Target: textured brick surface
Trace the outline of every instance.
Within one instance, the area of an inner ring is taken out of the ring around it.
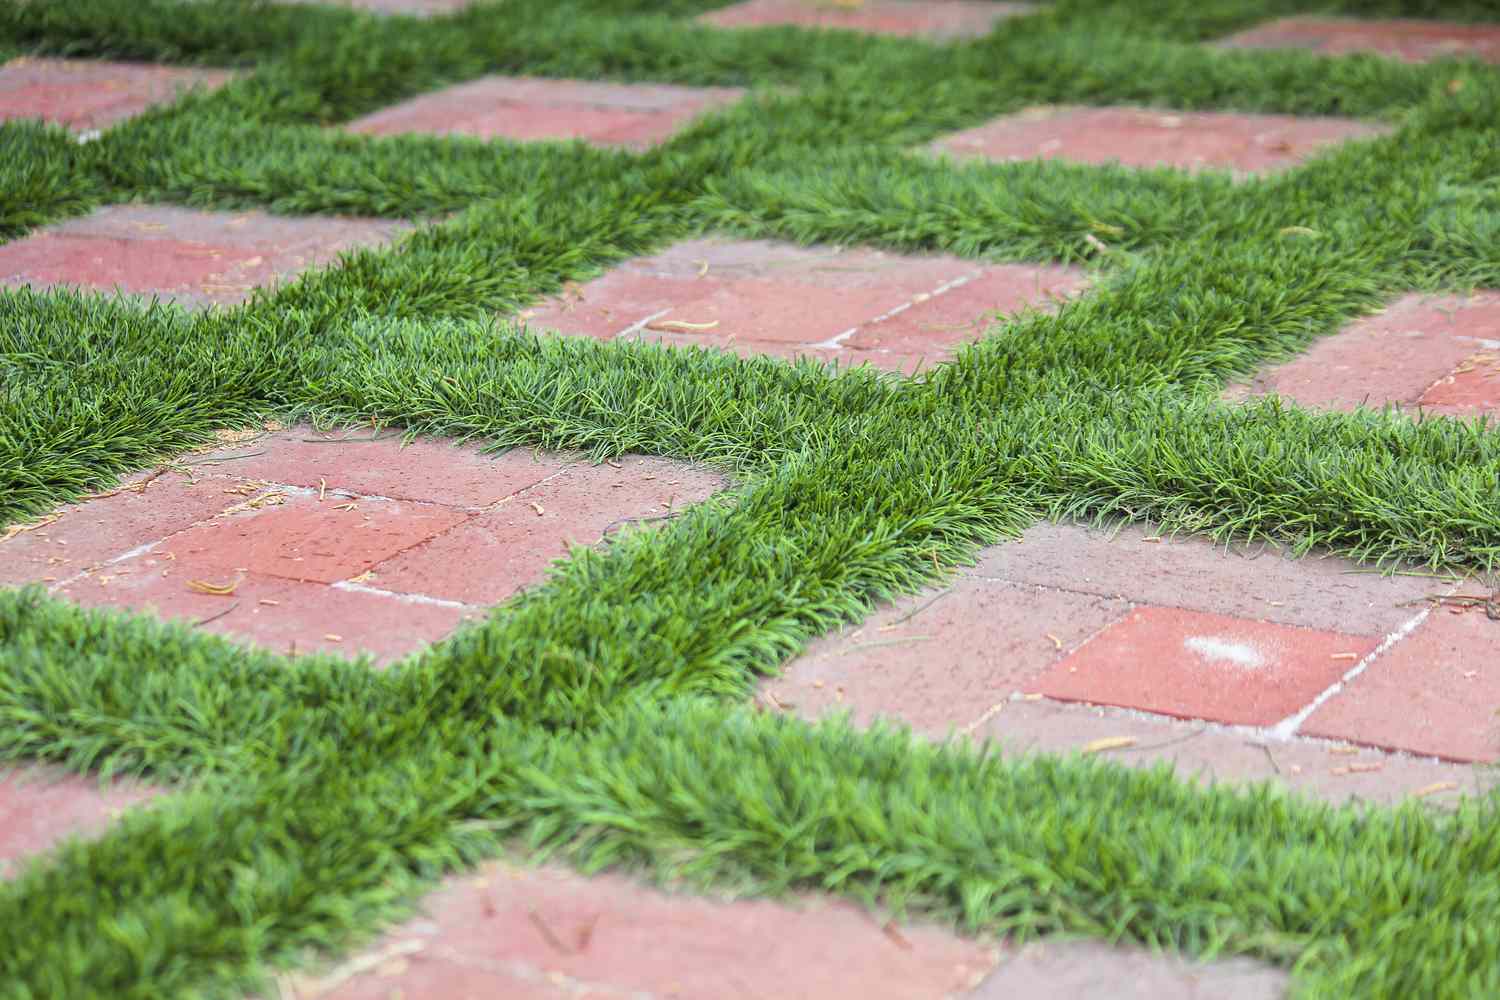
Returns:
[[[17,768],[0,765],[0,879],[14,874],[25,860],[48,850],[70,837],[88,837],[102,832],[121,811],[145,802],[162,793],[161,789],[134,782],[118,781],[102,786],[97,779],[77,776],[42,766]]]
[[[1239,724],[1270,725],[1290,716],[1338,680],[1378,644],[1374,639],[1167,608],[1141,607],[1108,628],[1038,679],[1036,691],[1057,699],[1121,706],[1174,716]]]
[[[0,121],[37,118],[78,131],[98,130],[133,116],[154,105],[169,102],[192,87],[216,88],[232,77],[227,71],[131,63],[22,57],[0,65]]]
[[[1225,39],[1221,44],[1231,47],[1252,48],[1300,48],[1333,55],[1361,52],[1375,53],[1411,62],[1421,62],[1444,57],[1472,57],[1491,62],[1500,62],[1500,24],[1460,24],[1403,19],[1375,20],[1295,17],[1271,21]]]
[[[418,997],[773,997],[794,1000],[839,997],[899,1000],[942,1000],[975,985],[995,964],[993,949],[935,928],[909,925],[887,933],[878,919],[853,906],[822,900],[720,902],[697,895],[670,895],[615,875],[586,879],[557,869],[519,870],[494,862],[473,874],[453,878],[421,902],[422,916],[386,936],[364,954],[322,976],[299,976],[291,983],[300,993],[330,1000],[389,1000],[391,996]]]
[[[1193,720],[1177,720],[1124,709],[1023,698],[1009,700],[976,731],[976,737],[991,740],[1007,754],[1076,754],[1098,741],[1132,740],[1130,745],[1097,752],[1099,758],[1131,768],[1170,764],[1179,776],[1205,783],[1241,784],[1265,781],[1304,796],[1339,803],[1353,800],[1391,805],[1412,798],[1447,805],[1461,796],[1482,796],[1496,784],[1492,773],[1455,764],[1303,737],[1281,739]]]
[[[520,492],[512,499],[376,567],[374,580],[381,588],[399,592],[416,592],[446,599],[479,604],[496,602],[512,596],[517,589],[540,581],[552,561],[566,557],[568,543],[587,545],[598,542],[607,532],[635,523],[654,523],[724,488],[723,479],[711,471],[664,460],[630,456],[613,465],[574,463],[564,473]]]
[[[1249,383],[1230,387],[1225,397],[1234,400],[1271,392],[1313,408],[1348,410],[1362,404],[1374,407],[1390,404],[1412,407],[1429,402],[1423,398],[1430,388],[1437,391],[1430,403],[1439,412],[1473,412],[1463,401],[1463,388],[1493,382],[1491,359],[1500,348],[1500,292],[1487,291],[1465,296],[1406,295],[1378,313],[1358,319],[1337,333],[1320,339],[1298,357],[1259,372]],[[1472,379],[1445,396],[1438,384],[1461,368],[1471,368]]]
[[[662,142],[707,111],[733,103],[744,91],[731,88],[694,88],[666,85],[615,84],[586,81],[491,76],[420,96],[352,122],[346,128],[357,133],[375,135],[413,133],[466,135],[486,139],[503,138],[521,141],[582,139],[597,145],[641,150]]]
[[[1244,958],[1201,963],[1140,948],[1115,947],[1093,942],[1047,942],[1043,941],[1002,954],[999,967],[970,997],[974,1000],[1150,1000],[1279,1000],[1288,995],[1290,976],[1283,970]]]
[[[1012,314],[1028,307],[1044,308],[1084,287],[1084,275],[1075,269],[1024,265],[983,265],[944,255],[904,256],[863,249],[807,248],[774,242],[707,239],[682,242],[655,256],[629,261],[594,281],[573,288],[521,314],[528,326],[605,339],[638,338],[681,346],[698,345],[782,357],[807,356],[852,365],[868,362],[891,370],[912,371],[919,362],[946,359],[959,344],[977,339],[994,316]]]
[[[1404,641],[1374,660],[1367,669],[1311,715],[1302,728],[1308,734],[1433,755],[1451,760],[1494,762],[1500,759],[1500,645],[1500,621],[1490,619],[1482,609],[1472,609],[1456,614],[1439,607]],[[1464,593],[1482,592],[1471,583]]]
[[[1115,162],[1132,167],[1168,166],[1189,169],[1220,168],[1246,174],[1287,168],[1338,142],[1383,134],[1388,128],[1347,119],[1201,112],[1171,112],[1131,108],[1042,107],[1005,117],[943,138],[935,144],[935,150],[962,158],[975,157],[998,161],[1057,159],[1099,164]]]
[[[62,285],[154,296],[187,304],[233,304],[247,299],[254,288],[285,281],[309,267],[334,262],[339,252],[359,246],[387,242],[411,227],[397,221],[326,217],[275,217],[262,212],[220,213],[151,205],[114,205],[85,216],[43,228],[0,247],[0,285],[46,287]]]
[[[1474,417],[1484,415],[1500,416],[1500,352],[1484,351],[1467,358],[1450,373],[1435,383],[1424,392],[1417,404],[1424,412],[1438,413],[1459,417]]]
[[[866,0],[858,4],[811,3],[806,0],[748,0],[700,16],[701,21],[723,27],[751,27],[792,26],[841,29],[879,34],[949,40],[982,36],[1004,19],[1034,11],[1037,7],[1026,3],[992,2],[988,0]]]

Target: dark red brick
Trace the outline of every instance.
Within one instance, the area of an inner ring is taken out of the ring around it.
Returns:
[[[331,1000],[387,1000],[395,994],[411,997],[700,997],[747,996],[799,1000],[838,997],[887,1000],[940,1000],[972,987],[995,965],[991,948],[928,925],[905,926],[888,934],[880,919],[853,905],[808,897],[785,903],[766,901],[725,902],[697,895],[671,895],[615,875],[586,878],[555,869],[522,870],[491,862],[477,875],[456,876],[422,902],[423,916],[390,933],[361,956],[323,977],[299,976],[292,983],[301,992]]]
[[[54,847],[67,838],[97,836],[124,810],[147,802],[165,791],[136,782],[118,781],[102,786],[98,779],[71,775],[48,767],[30,766],[21,768],[0,767],[0,879],[15,874],[23,862]]]
[[[723,486],[723,479],[708,470],[662,459],[627,457],[615,465],[574,464],[563,474],[525,490],[494,509],[478,515],[422,545],[380,562],[374,569],[374,582],[383,589],[403,593],[415,593],[473,604],[487,604],[510,598],[518,589],[541,581],[552,561],[566,557],[569,543],[594,544],[608,531],[645,518],[647,524],[713,494]]]
[[[848,30],[876,34],[949,40],[983,36],[1005,19],[1038,10],[1033,4],[969,0],[864,0],[858,3],[811,3],[804,0],[747,0],[700,16],[700,21],[720,27],[755,27],[788,26]]]
[[[1335,683],[1378,645],[1376,639],[1167,608],[1137,608],[1046,673],[1036,683],[1036,692],[1062,700],[1121,706],[1174,716],[1248,725],[1271,725],[1294,714]]]
[[[168,206],[116,205],[39,230],[0,247],[0,286],[70,286],[154,296],[187,304],[233,304],[247,299],[254,288],[286,280],[309,267],[332,262],[342,250],[388,241],[411,227],[405,223],[384,220],[316,217],[298,218],[278,217],[259,212],[213,213]]]
[[[700,115],[738,100],[744,91],[731,88],[698,88],[491,76],[420,96],[372,114],[345,126],[354,133],[377,135],[415,133],[471,136],[484,139],[505,138],[519,141],[581,139],[595,144],[641,150],[664,141]]]
[[[1500,759],[1500,719],[1495,712],[1500,703],[1500,621],[1491,620],[1480,608],[1455,614],[1441,607],[1433,611],[1410,636],[1381,655],[1308,718],[1300,731],[1313,735],[1435,756],[1449,760],[1493,763]],[[1482,592],[1472,583],[1463,592]]]
[[[0,65],[0,121],[38,118],[79,131],[101,129],[138,114],[152,106],[173,101],[182,92],[194,87],[217,88],[233,76],[227,71],[131,63],[22,57]]]
[[[1490,62],[1500,62],[1500,24],[1463,24],[1404,19],[1368,20],[1304,17],[1292,17],[1269,22],[1225,39],[1219,44],[1239,48],[1297,48],[1333,55],[1363,52],[1379,54],[1410,62],[1421,62],[1444,57],[1471,57]]]
[[[1233,401],[1271,392],[1308,407],[1348,410],[1362,404],[1374,407],[1390,404],[1415,408],[1428,390],[1476,355],[1500,349],[1500,292],[1479,292],[1465,297],[1406,295],[1377,313],[1357,320],[1338,333],[1320,339],[1296,359],[1264,369],[1248,383],[1231,387],[1224,395]]]
[[[1290,167],[1337,142],[1386,134],[1389,128],[1346,119],[1203,112],[1178,112],[1118,107],[1039,107],[945,137],[935,145],[935,150],[962,158],[974,157],[997,161],[1056,159],[1098,164],[1115,163],[1135,167],[1167,166],[1192,170],[1214,168],[1249,174]]]

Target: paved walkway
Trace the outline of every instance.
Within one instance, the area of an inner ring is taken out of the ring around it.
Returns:
[[[1081,751],[1136,766],[1167,760],[1207,781],[1267,780],[1329,800],[1446,802],[1489,786],[1484,765],[1500,760],[1500,607],[1491,581],[1380,575],[1342,561],[1165,537],[1150,528],[1039,524],[1016,543],[994,546],[946,585],[887,605],[862,624],[822,638],[758,692],[764,708],[809,717],[847,708],[860,720],[894,717],[935,738],[956,732],[1018,751]],[[735,485],[704,468],[640,456],[597,466],[574,456],[515,450],[496,456],[430,439],[403,448],[394,434],[267,425],[128,480],[108,492],[7,531],[0,542],[0,586],[39,583],[84,606],[144,609],[292,654],[325,649],[370,655],[374,669],[443,636],[545,574],[570,545],[596,545],[624,524],[647,525]],[[1054,943],[1021,951],[928,926],[893,926],[841,902],[730,902],[667,895],[615,876],[588,879],[557,869],[523,870],[498,862],[453,880],[423,903],[423,914],[338,967],[281,981],[283,997],[1055,997],[1273,997],[1285,990],[1283,974],[1242,961],[1203,967],[1089,944]],[[679,243],[534,306],[515,318],[535,328],[600,339],[637,338],[917,372],[980,334],[991,317],[1049,307],[1088,288],[1078,271],[713,238]],[[105,208],[0,246],[0,283],[156,295],[196,307],[232,304],[355,247],[400,240],[406,224],[132,205]],[[1408,297],[1225,394],[1231,402],[1270,391],[1317,409],[1382,403],[1461,416],[1500,414],[1500,291],[1462,297]],[[1245,175],[1283,168],[1333,143],[1359,141],[1377,130],[1349,120],[1043,107],[941,139],[931,155],[1228,168]],[[731,90],[489,77],[391,107],[346,127],[367,134],[423,132],[645,148],[741,94]],[[21,58],[0,68],[0,119],[44,117],[84,137],[192,86],[221,86],[228,74],[128,64]],[[97,783],[31,769],[0,777],[0,865],[14,865],[172,790]],[[717,26],[804,24],[950,39],[982,33],[1026,4],[872,1],[852,8],[749,0],[705,17]],[[1291,19],[1260,26],[1221,44],[1375,52],[1412,61],[1460,51],[1500,61],[1500,27]],[[462,7],[460,0],[363,0],[372,11],[438,14]]]

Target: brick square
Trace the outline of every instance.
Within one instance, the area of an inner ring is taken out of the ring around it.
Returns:
[[[1500,64],[1500,24],[1463,24],[1405,19],[1365,20],[1307,17],[1291,17],[1268,22],[1225,39],[1219,44],[1234,48],[1296,48],[1332,55],[1361,52],[1378,54],[1409,62],[1422,62],[1445,57],[1469,57]]]
[[[1104,631],[1041,677],[1035,690],[1055,699],[1121,706],[1184,718],[1198,718],[1226,723],[1268,726],[1291,716],[1339,679],[1379,645],[1376,639],[1169,608],[1140,607]]]
[[[594,281],[574,287],[520,314],[529,326],[603,339],[639,338],[680,346],[705,346],[780,357],[806,356],[853,366],[866,361],[889,370],[912,371],[922,361],[943,361],[959,345],[978,338],[991,317],[1049,305],[1084,286],[1084,272],[1055,266],[986,265],[945,255],[908,256],[858,248],[803,247],[777,242],[706,239],[679,243],[656,255],[629,261]]]
[[[134,63],[23,57],[0,64],[0,122],[27,119],[40,119],[81,132],[102,129],[136,115],[150,107],[169,102],[192,87],[217,88],[232,79],[229,71]]]
[[[1132,167],[1168,166],[1189,170],[1226,169],[1242,175],[1288,168],[1339,142],[1387,134],[1389,127],[1345,119],[1209,112],[1168,111],[1123,107],[1038,107],[947,136],[934,143],[934,151],[959,157],[1001,161],[1057,159],[1096,164],[1116,163]]]
[[[124,204],[104,207],[88,215],[41,228],[25,237],[0,246],[0,286],[68,286],[152,296],[189,305],[232,304],[247,300],[253,289],[289,279],[307,268],[332,262],[340,252],[364,245],[386,243],[412,227],[400,221],[326,217],[279,217],[256,211],[241,213],[206,212],[170,206]]]
[[[48,766],[0,767],[0,879],[15,875],[26,860],[51,849],[69,837],[86,837],[100,834],[120,812],[163,794],[163,790],[132,781],[116,781],[102,787],[97,779],[72,775]]]
[[[813,897],[787,901],[722,901],[700,895],[672,895],[614,874],[587,878],[555,868],[519,869],[497,861],[472,874],[452,877],[420,903],[424,915],[389,933],[366,952],[329,975],[291,977],[299,994],[331,1000],[387,1000],[391,997],[670,997],[774,997],[786,1000],[845,997],[879,1000],[940,1000],[971,988],[995,965],[994,949],[932,926],[914,925],[887,934],[880,919],[851,904]]]
[[[1493,361],[1500,349],[1500,292],[1486,291],[1464,296],[1405,295],[1377,313],[1357,319],[1340,332],[1317,340],[1306,351],[1289,361],[1267,367],[1246,383],[1228,387],[1224,397],[1233,401],[1271,392],[1307,407],[1349,411],[1362,404],[1377,408],[1388,404],[1462,416],[1495,409]]]
[[[539,582],[552,562],[566,556],[568,543],[587,545],[598,542],[606,533],[632,523],[653,523],[723,489],[723,479],[709,470],[661,459],[627,457],[612,465],[572,464],[564,473],[516,493],[514,498],[470,519],[431,540],[374,566],[374,579],[381,588],[401,593],[418,593],[471,604],[488,604],[507,599],[522,587]]]
[[[1384,653],[1308,718],[1301,731],[1313,735],[1436,756],[1447,760],[1493,763],[1500,760],[1500,718],[1495,713],[1500,703],[1500,621],[1490,619],[1481,608],[1456,613],[1438,607],[1405,640]],[[1477,592],[1472,583],[1464,593]]]
[[[471,136],[486,139],[502,138],[520,141],[580,139],[599,146],[643,150],[665,141],[704,113],[736,102],[744,92],[735,88],[694,88],[668,85],[620,84],[574,80],[490,76],[414,98],[349,123],[345,128],[355,133],[381,136],[411,133]]]
[[[1280,1000],[1289,994],[1290,978],[1288,971],[1247,958],[1225,959],[1200,963],[1178,956],[1138,947],[1116,946],[1090,941],[1039,941],[1003,953],[998,969],[968,997],[973,1000],[1069,1000],[1093,998],[1116,1000]]]
[[[783,26],[848,30],[868,33],[946,41],[980,37],[989,33],[1001,21],[1038,10],[1033,4],[997,2],[993,0],[866,0],[858,4],[813,3],[808,0],[747,0],[700,16],[701,22],[721,27],[760,27]]]

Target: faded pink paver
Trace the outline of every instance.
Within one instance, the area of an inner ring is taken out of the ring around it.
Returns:
[[[580,139],[601,146],[643,150],[666,140],[706,112],[735,103],[745,92],[735,88],[699,88],[654,84],[621,84],[575,80],[490,76],[414,98],[349,123],[345,129],[356,133],[382,136],[412,133],[471,136],[486,139],[502,138],[520,141]]]
[[[403,449],[400,436],[361,429],[323,434],[299,426],[260,434],[235,433],[226,446],[154,475],[137,477],[109,495],[65,508],[49,519],[0,543],[0,585],[45,584],[57,595],[93,607],[148,611],[285,653],[366,653],[381,662],[399,658],[447,635],[462,622],[483,617],[482,606],[539,580],[570,543],[590,544],[627,525],[654,524],[723,488],[723,477],[687,463],[632,456],[597,466],[575,457],[516,449],[493,456],[442,441],[418,440]]]
[[[1271,392],[1308,407],[1339,410],[1393,405],[1461,416],[1497,411],[1495,361],[1500,355],[1500,292],[1484,291],[1465,296],[1405,295],[1378,313],[1355,320],[1340,332],[1317,340],[1303,353],[1289,361],[1265,368],[1247,383],[1228,387],[1224,397],[1233,401]]]
[[[1222,46],[1240,48],[1299,48],[1331,55],[1365,52],[1388,56],[1409,62],[1422,62],[1445,57],[1471,57],[1490,62],[1500,62],[1500,24],[1463,24],[1405,19],[1369,20],[1305,17],[1292,17],[1272,21],[1229,37],[1220,42]]]
[[[849,904],[813,897],[782,903],[761,900],[728,902],[696,895],[668,894],[615,874],[587,878],[554,868],[520,869],[496,861],[474,874],[454,877],[420,903],[424,915],[391,932],[367,952],[326,975],[293,977],[297,990],[329,1000],[388,1000],[392,997],[578,997],[774,997],[785,1000],[855,997],[871,1000],[944,1000],[974,986],[995,966],[994,948],[931,926],[913,925],[887,934],[880,919]]]
[[[903,255],[859,248],[803,247],[778,242],[705,239],[681,242],[656,255],[629,261],[590,283],[572,288],[520,314],[528,326],[602,339],[644,339],[677,346],[704,346],[787,358],[801,356],[849,365],[868,362],[885,369],[912,372],[922,363],[945,360],[961,344],[978,339],[993,316],[1050,306],[1085,286],[1084,272],[1056,266],[988,265],[945,255]]]
[[[240,213],[205,212],[172,206],[123,204],[99,209],[89,215],[52,225],[0,246],[0,285],[44,287],[67,286],[153,296],[190,305],[233,304],[246,300],[254,289],[285,281],[308,268],[333,262],[340,252],[362,246],[387,243],[412,227],[401,221],[334,217],[279,217],[256,211]]]
[[[1233,724],[1271,725],[1296,713],[1337,681],[1378,645],[1376,639],[1169,608],[1139,607],[1037,679],[1036,691],[1056,699],[1120,706],[1179,717],[1204,719]]]
[[[746,0],[740,3],[701,15],[700,22],[722,27],[755,27],[790,26],[839,29],[905,37],[922,37],[945,41],[984,36],[1003,20],[1036,11],[1037,6],[1027,3],[1009,3],[990,0],[865,0],[860,4],[841,6],[804,0]]]
[[[164,790],[135,782],[117,781],[103,787],[97,779],[68,774],[52,768],[38,765],[20,768],[0,767],[0,880],[14,874],[26,860],[50,849],[68,837],[85,837],[100,834],[119,813],[162,794]]]
[[[133,63],[22,57],[0,65],[0,121],[40,119],[78,131],[99,130],[136,115],[150,107],[172,101],[183,92],[194,87],[217,88],[233,77],[229,71]]]
[[[1225,959],[1201,964],[1175,955],[1085,941],[1039,941],[1002,954],[998,969],[970,997],[974,1000],[1149,1000],[1281,1000],[1289,994],[1290,977],[1287,971],[1249,959]]]
[[[1165,166],[1193,170],[1214,168],[1249,174],[1288,168],[1339,142],[1387,134],[1389,127],[1340,118],[1177,111],[1122,107],[1038,107],[947,136],[934,143],[933,150],[958,157],[1003,161],[1059,159],[1096,164],[1116,163],[1133,167]]]
[[[1308,734],[1430,755],[1450,760],[1493,763],[1500,760],[1500,651],[1500,620],[1490,619],[1482,609],[1474,608],[1456,614],[1445,608],[1437,608],[1402,642],[1375,659],[1368,668],[1312,714],[1301,729]],[[1478,592],[1472,583],[1464,593]]]

